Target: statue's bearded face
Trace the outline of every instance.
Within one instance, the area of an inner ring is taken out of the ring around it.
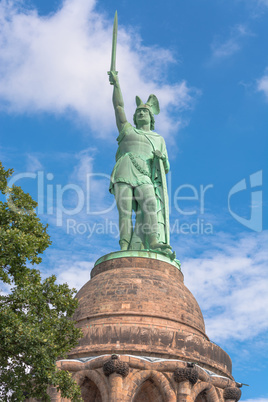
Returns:
[[[135,114],[136,116],[136,122],[138,127],[145,124],[150,124],[151,120],[150,114],[148,109],[144,108],[141,108],[137,109]]]

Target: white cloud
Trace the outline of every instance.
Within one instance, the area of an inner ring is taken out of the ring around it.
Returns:
[[[72,261],[70,264],[70,261],[61,261],[61,262],[58,268],[56,268],[55,274],[57,277],[57,283],[67,283],[70,288],[74,288],[78,290],[86,283],[87,283],[90,278],[90,273],[92,268],[94,264],[92,262],[84,261]]]
[[[232,39],[228,39],[226,42],[219,44],[220,43],[215,43],[212,45],[213,57],[216,58],[224,58],[230,56],[235,53],[240,49],[240,47],[234,38],[230,38]]]
[[[261,5],[268,7],[268,0],[257,0],[257,2],[260,6]]]
[[[30,172],[35,172],[39,170],[43,169],[43,165],[42,164],[36,156],[32,154],[27,154],[27,171]]]
[[[108,82],[107,72],[110,62],[112,31],[112,23],[94,11],[95,0],[65,0],[58,11],[45,17],[39,16],[36,10],[19,7],[15,0],[0,2],[0,108],[14,112],[32,112],[71,113],[85,120],[99,136],[107,137],[110,131],[115,129],[115,125],[111,101],[112,89]],[[168,133],[181,125],[182,121],[179,116],[175,122],[167,111],[175,108],[181,111],[190,107],[193,99],[191,90],[185,81],[172,85],[155,83],[160,81],[166,66],[175,61],[169,50],[153,47],[145,47],[141,45],[141,39],[130,30],[126,30],[119,23],[117,61],[127,114],[131,122],[135,106],[134,101],[137,88],[139,88],[139,95],[146,100],[150,93],[156,93],[163,111],[157,118],[157,130]]]
[[[78,183],[80,188],[84,195],[85,203],[85,207],[79,215],[79,219],[88,220],[88,216],[86,213],[86,208],[92,211],[100,211],[92,216],[91,217],[91,223],[93,224],[97,222],[102,221],[106,218],[112,219],[114,218],[115,200],[110,195],[108,191],[110,179],[110,174],[95,172],[94,169],[94,161],[95,157],[98,152],[95,148],[89,148],[83,150],[75,155],[75,159],[77,160],[77,164],[75,165],[70,178],[71,183]]]
[[[42,263],[34,268],[40,270],[43,279],[52,275],[56,275],[57,279],[57,283],[67,283],[70,288],[74,288],[78,291],[90,278],[90,273],[95,261],[100,256],[96,254],[96,250],[89,248],[90,251],[86,251],[80,247],[79,239],[72,239],[61,234],[58,229],[53,232],[53,245],[47,249],[42,258]]]
[[[205,318],[207,332],[212,340],[223,342],[232,339],[242,341],[253,337],[268,329],[268,295],[267,290],[268,286],[267,263],[268,258],[267,245],[268,232],[257,233],[244,235],[237,240],[228,235],[212,237],[210,247],[198,258],[185,260],[182,267],[185,277],[186,285],[197,299]]]
[[[86,185],[86,175],[88,174],[92,174],[93,172],[93,168],[94,156],[96,152],[96,148],[87,148],[75,154],[75,159],[79,162],[75,165],[71,176],[70,179],[80,183],[84,185]]]
[[[252,33],[248,30],[246,26],[242,24],[239,24],[232,28],[228,39],[222,40],[218,38],[214,40],[211,46],[212,54],[212,60],[220,60],[225,59],[231,56],[237,52],[241,49],[242,42],[242,38],[246,36],[252,36]]]
[[[11,285],[8,284],[3,282],[4,281],[0,281],[0,295],[4,297],[8,295],[11,291]]]
[[[249,399],[245,400],[241,399],[241,402],[268,402],[268,398],[255,398],[253,399]]]
[[[263,92],[265,96],[267,99],[268,101],[268,74],[266,73],[262,78],[257,81],[257,90]]]

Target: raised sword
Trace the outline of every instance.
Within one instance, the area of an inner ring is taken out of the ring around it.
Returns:
[[[108,73],[109,76],[111,72],[115,73],[117,76],[118,72],[116,70],[116,55],[117,39],[118,21],[117,15],[117,11],[116,10],[114,18],[113,31],[112,47],[111,62],[110,70]],[[112,83],[110,79],[110,84],[113,85],[113,81]]]

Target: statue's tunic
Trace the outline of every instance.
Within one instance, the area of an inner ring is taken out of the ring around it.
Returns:
[[[135,187],[145,184],[152,184],[154,180],[152,177],[152,164],[154,157],[153,151],[157,150],[161,152],[163,156],[167,158],[167,152],[164,139],[158,134],[151,131],[147,132],[133,127],[130,123],[126,123],[119,135],[117,139],[118,143],[118,149],[116,155],[116,164],[111,175],[110,188],[110,192],[114,193],[114,184],[119,182],[128,184]]]

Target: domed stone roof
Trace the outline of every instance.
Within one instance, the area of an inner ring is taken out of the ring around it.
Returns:
[[[228,355],[218,346],[210,342],[206,334],[203,316],[196,300],[183,283],[183,273],[173,264],[153,258],[131,257],[126,252],[126,257],[107,259],[99,263],[93,268],[90,281],[85,284],[78,293],[79,306],[74,316],[78,326],[83,330],[84,336],[77,347],[69,354],[69,358],[76,358],[101,355],[107,353],[115,353],[176,359],[197,362],[202,366],[219,374],[231,375],[231,361]]]

